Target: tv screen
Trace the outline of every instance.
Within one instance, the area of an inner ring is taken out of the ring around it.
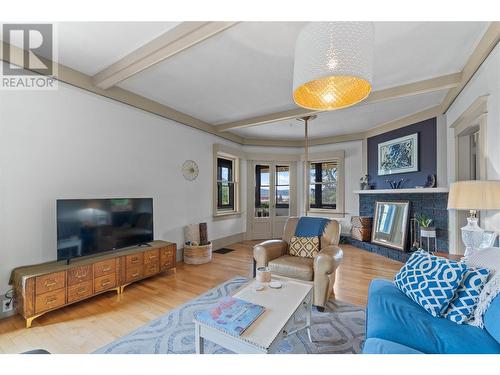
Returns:
[[[153,240],[153,198],[124,198],[122,199],[81,199],[57,200],[57,256],[58,260],[70,259],[76,257],[84,256],[145,243]]]

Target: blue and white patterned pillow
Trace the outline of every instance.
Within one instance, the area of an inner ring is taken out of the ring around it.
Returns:
[[[455,293],[444,316],[448,319],[458,324],[462,324],[465,323],[471,319],[477,306],[479,300],[479,296],[487,280],[490,273],[490,270],[484,268],[472,269],[467,269],[462,281]]]
[[[433,256],[422,250],[419,250],[414,253],[394,278],[395,285],[412,300],[421,306],[433,316],[438,317],[444,313],[458,288],[467,269],[467,267],[463,264],[440,257]]]

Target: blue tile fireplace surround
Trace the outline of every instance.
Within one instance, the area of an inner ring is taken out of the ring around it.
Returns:
[[[367,216],[374,217],[375,201],[410,201],[409,214],[409,218],[413,218],[421,214],[423,214],[433,219],[432,226],[436,227],[437,243],[437,250],[441,252],[449,252],[448,235],[448,214],[447,207],[448,193],[431,193],[427,192],[425,193],[388,193],[386,194],[372,193],[359,194],[359,212],[360,216]],[[385,256],[392,259],[404,262],[410,257],[410,230],[408,225],[408,240],[406,252],[389,248],[368,242],[363,242],[349,238],[345,239],[354,246],[372,252]],[[431,251],[434,250],[431,243]]]

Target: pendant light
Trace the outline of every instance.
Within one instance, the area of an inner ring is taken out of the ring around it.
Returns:
[[[371,93],[374,46],[374,27],[372,22],[313,22],[306,25],[299,35],[296,43],[293,85],[293,97],[296,104],[307,109],[320,110],[331,110],[343,108],[353,105],[365,99]]]

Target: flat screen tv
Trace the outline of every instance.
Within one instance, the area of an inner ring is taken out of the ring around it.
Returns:
[[[153,198],[121,198],[119,199],[71,199],[57,200],[57,260],[67,260],[77,257],[95,254],[136,245],[146,244],[153,239]]]

